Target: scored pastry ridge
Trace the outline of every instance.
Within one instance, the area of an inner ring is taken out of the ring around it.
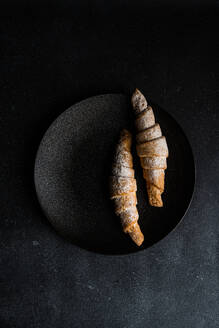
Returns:
[[[162,132],[159,124],[155,122],[155,118],[152,107],[147,105],[147,101],[142,93],[137,89],[136,89],[132,96],[131,100],[134,112],[136,116],[135,121],[135,125],[137,133],[136,136],[136,147],[137,153],[140,158],[140,162],[143,169],[143,176],[146,181],[147,191],[150,205],[158,207],[163,207],[163,202],[161,196],[164,190],[165,170],[167,167],[168,148],[165,136],[162,135]]]
[[[120,218],[123,229],[124,232],[129,234],[133,241],[139,246],[143,243],[144,237],[140,229],[138,222],[139,217],[137,207],[137,199],[136,194],[137,186],[136,181],[134,177],[133,160],[131,150],[132,137],[130,132],[124,129],[121,133],[119,141],[117,146],[112,169],[112,175],[110,178],[110,198],[114,201],[115,212]]]

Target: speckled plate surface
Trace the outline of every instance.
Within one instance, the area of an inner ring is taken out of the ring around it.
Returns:
[[[37,195],[44,213],[56,231],[76,245],[94,252],[113,254],[125,254],[147,248],[165,237],[170,231],[174,229],[184,215],[191,201],[195,180],[195,170],[192,152],[187,139],[177,122],[166,112],[152,104],[157,122],[160,123],[163,133],[166,137],[169,149],[168,168],[166,172],[166,186],[163,196],[164,208],[149,207],[145,185],[138,159],[133,148],[134,162],[138,187],[138,208],[140,217],[139,222],[145,237],[145,241],[142,247],[135,246],[129,237],[122,232],[119,220],[114,214],[112,205],[109,199],[108,188],[108,178],[110,174],[113,152],[121,128],[127,128],[133,130],[133,119],[129,101],[124,95],[114,94],[107,94],[94,97],[85,100],[74,105],[61,114],[48,129],[41,142],[36,157],[34,177]]]

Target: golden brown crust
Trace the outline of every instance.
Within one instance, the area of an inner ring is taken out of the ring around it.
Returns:
[[[150,205],[152,206],[159,207],[163,207],[163,202],[161,197],[162,191],[154,185],[147,182],[147,184],[146,182],[148,196]]]
[[[156,124],[140,132],[136,135],[136,142],[139,144],[152,140],[158,138],[162,136],[162,133],[160,127],[158,123],[156,123]]]
[[[154,170],[148,169],[143,169],[143,176],[145,180],[146,180],[148,184],[151,184],[157,187],[157,188],[163,192],[164,190],[164,170],[162,169],[152,169]]]
[[[131,149],[132,140],[132,136],[130,132],[128,130],[124,129],[123,129],[120,134],[120,139],[118,145],[119,146],[121,145],[123,149],[127,150],[129,153]]]
[[[139,246],[143,243],[144,239],[144,237],[143,233],[142,233],[139,225],[137,224],[139,223],[137,223],[133,224],[129,229],[128,232],[133,241]]]
[[[110,180],[110,195],[112,198],[121,195],[125,195],[131,192],[135,192],[137,189],[136,181],[134,178],[124,177],[115,176],[111,176]]]
[[[133,192],[126,195],[123,195],[113,198],[114,200],[115,211],[118,216],[120,214],[118,213],[124,212],[127,208],[134,207],[136,206],[137,202],[136,192]]]
[[[143,169],[164,169],[164,171],[167,167],[167,164],[166,157],[140,157],[140,159],[141,165]]]
[[[153,111],[150,106],[146,106],[147,102],[145,98],[141,92],[137,88],[132,96],[132,103],[134,111],[136,115],[135,123],[137,132],[136,139],[137,145],[136,147],[137,153],[140,158],[141,165],[143,169],[143,175],[147,185],[147,191],[150,205],[159,207],[163,206],[161,195],[164,190],[165,169],[167,168],[167,164],[166,159],[168,156],[168,149],[166,139],[162,134],[159,124],[155,124],[155,120]]]
[[[163,136],[156,139],[148,141],[144,143],[138,144],[136,147],[138,156],[141,157],[168,157],[168,150],[166,140],[167,139]]]
[[[134,169],[133,169],[129,167],[121,166],[123,165],[114,164],[112,170],[112,175],[114,176],[127,177],[134,178]]]
[[[120,137],[119,142],[116,148],[116,154],[115,154],[112,172],[112,176],[110,178],[110,195],[111,199],[113,199],[115,207],[115,212],[120,218],[123,229],[124,232],[129,234],[133,241],[139,246],[143,243],[144,237],[137,222],[139,217],[136,205],[137,201],[136,193],[137,187],[135,177],[134,179],[133,161],[131,153],[131,143],[132,139],[131,134],[126,130],[122,130]]]

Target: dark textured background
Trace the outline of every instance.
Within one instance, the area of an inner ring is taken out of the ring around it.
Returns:
[[[18,4],[10,2],[1,4],[0,17],[0,153],[1,157],[0,172],[0,226],[0,328],[92,327],[139,328],[143,327],[215,328],[219,326],[219,273],[218,214],[219,138],[218,125],[219,77],[218,2],[198,1],[179,3],[174,2],[118,1],[64,1],[57,4],[48,1],[29,4],[23,1]],[[43,215],[36,199],[33,183],[33,173],[34,157],[42,135],[56,116],[75,102],[92,95],[114,92],[128,92],[137,86],[176,118],[186,132],[193,149],[197,170],[197,180],[193,202],[187,216],[177,229],[160,243],[138,254],[122,256],[106,256],[90,253],[75,247],[65,241],[55,233]]]

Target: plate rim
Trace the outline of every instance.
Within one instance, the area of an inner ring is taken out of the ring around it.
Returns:
[[[181,132],[185,138],[191,154],[192,164],[192,173],[193,177],[192,190],[189,201],[184,213],[180,219],[174,227],[163,237],[149,246],[145,248],[138,248],[132,252],[115,254],[111,253],[98,252],[78,245],[70,241],[59,232],[51,222],[49,216],[45,212],[42,205],[37,189],[37,185],[36,178],[37,180],[36,171],[37,163],[42,145],[44,140],[46,136],[56,123],[60,117],[72,110],[72,108],[84,102],[86,102],[90,99],[99,98],[108,96],[119,97],[123,97],[124,99],[128,99],[128,95],[124,93],[107,93],[105,94],[101,94],[82,99],[81,101],[78,101],[67,108],[63,111],[53,120],[44,133],[40,140],[36,153],[34,160],[34,185],[37,198],[39,204],[43,215],[47,218],[51,227],[59,237],[71,244],[72,246],[89,253],[104,256],[120,257],[127,256],[132,256],[147,251],[151,250],[153,247],[157,247],[175,232],[179,227],[184,220],[190,208],[194,198],[194,194],[196,189],[196,181],[197,177],[195,157],[194,154],[193,149],[186,134],[183,129],[174,116],[160,106],[155,102],[151,101],[152,106],[157,107],[174,120]],[[80,110],[80,108],[76,109],[74,110]]]

